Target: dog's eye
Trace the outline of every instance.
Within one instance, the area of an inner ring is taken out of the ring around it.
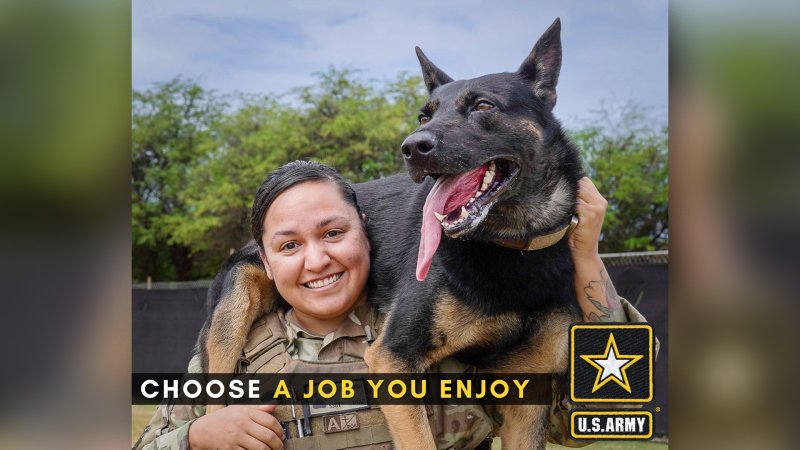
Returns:
[[[474,108],[474,111],[487,111],[492,109],[496,106],[486,101],[479,101]]]
[[[423,114],[419,114],[418,118],[420,126],[421,125],[425,125],[430,119],[427,115]]]

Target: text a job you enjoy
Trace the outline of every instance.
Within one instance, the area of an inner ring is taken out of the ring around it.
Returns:
[[[177,398],[181,395],[186,398],[194,399],[204,395],[210,398],[217,399],[226,395],[235,399],[247,398],[252,399],[262,398],[260,379],[233,379],[226,385],[220,380],[210,380],[205,383],[192,379],[181,383],[177,380],[165,380],[160,387],[156,380],[147,380],[141,384],[141,393],[146,399],[161,398]],[[439,380],[439,394],[441,398],[474,399],[490,398],[503,399],[512,396],[519,399],[524,398],[525,390],[530,380],[526,379],[512,379],[510,383],[505,380],[480,380],[448,379]],[[383,393],[399,400],[408,396],[419,399],[424,398],[428,393],[428,380],[388,380],[367,378],[368,391],[374,399],[380,398]],[[338,395],[341,399],[352,399],[357,395],[354,380],[321,380],[317,382],[311,378],[302,392],[302,398],[308,399],[317,395],[328,400]],[[273,399],[292,398],[292,391],[284,380],[279,380],[272,396]]]

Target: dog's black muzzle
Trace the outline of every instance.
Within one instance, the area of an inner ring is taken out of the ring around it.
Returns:
[[[436,137],[433,133],[426,131],[420,131],[413,133],[405,139],[401,146],[401,149],[405,159],[413,161],[416,158],[423,158],[433,151],[436,145]]]
[[[422,182],[427,175],[431,173],[437,173],[441,170],[438,167],[438,162],[435,157],[437,141],[436,135],[428,131],[419,131],[412,134],[405,139],[401,146],[401,150],[411,177],[416,182]]]

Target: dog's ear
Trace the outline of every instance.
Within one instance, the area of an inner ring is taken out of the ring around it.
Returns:
[[[446,74],[432,63],[425,55],[418,46],[415,49],[417,55],[421,66],[424,81],[429,93],[432,93],[435,88],[453,81],[453,79]]]
[[[518,70],[518,74],[530,82],[534,92],[545,104],[550,111],[555,105],[557,96],[556,90],[562,59],[562,49],[560,35],[561,25],[558,17],[540,38],[529,55]]]

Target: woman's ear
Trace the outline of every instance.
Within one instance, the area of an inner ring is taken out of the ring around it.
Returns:
[[[265,254],[264,250],[259,249],[259,256],[266,271],[267,275],[269,279],[274,281],[274,279]]]
[[[367,231],[368,219],[366,213],[362,213],[361,215],[364,232],[367,244],[367,248],[371,253],[371,244],[369,240]]]

